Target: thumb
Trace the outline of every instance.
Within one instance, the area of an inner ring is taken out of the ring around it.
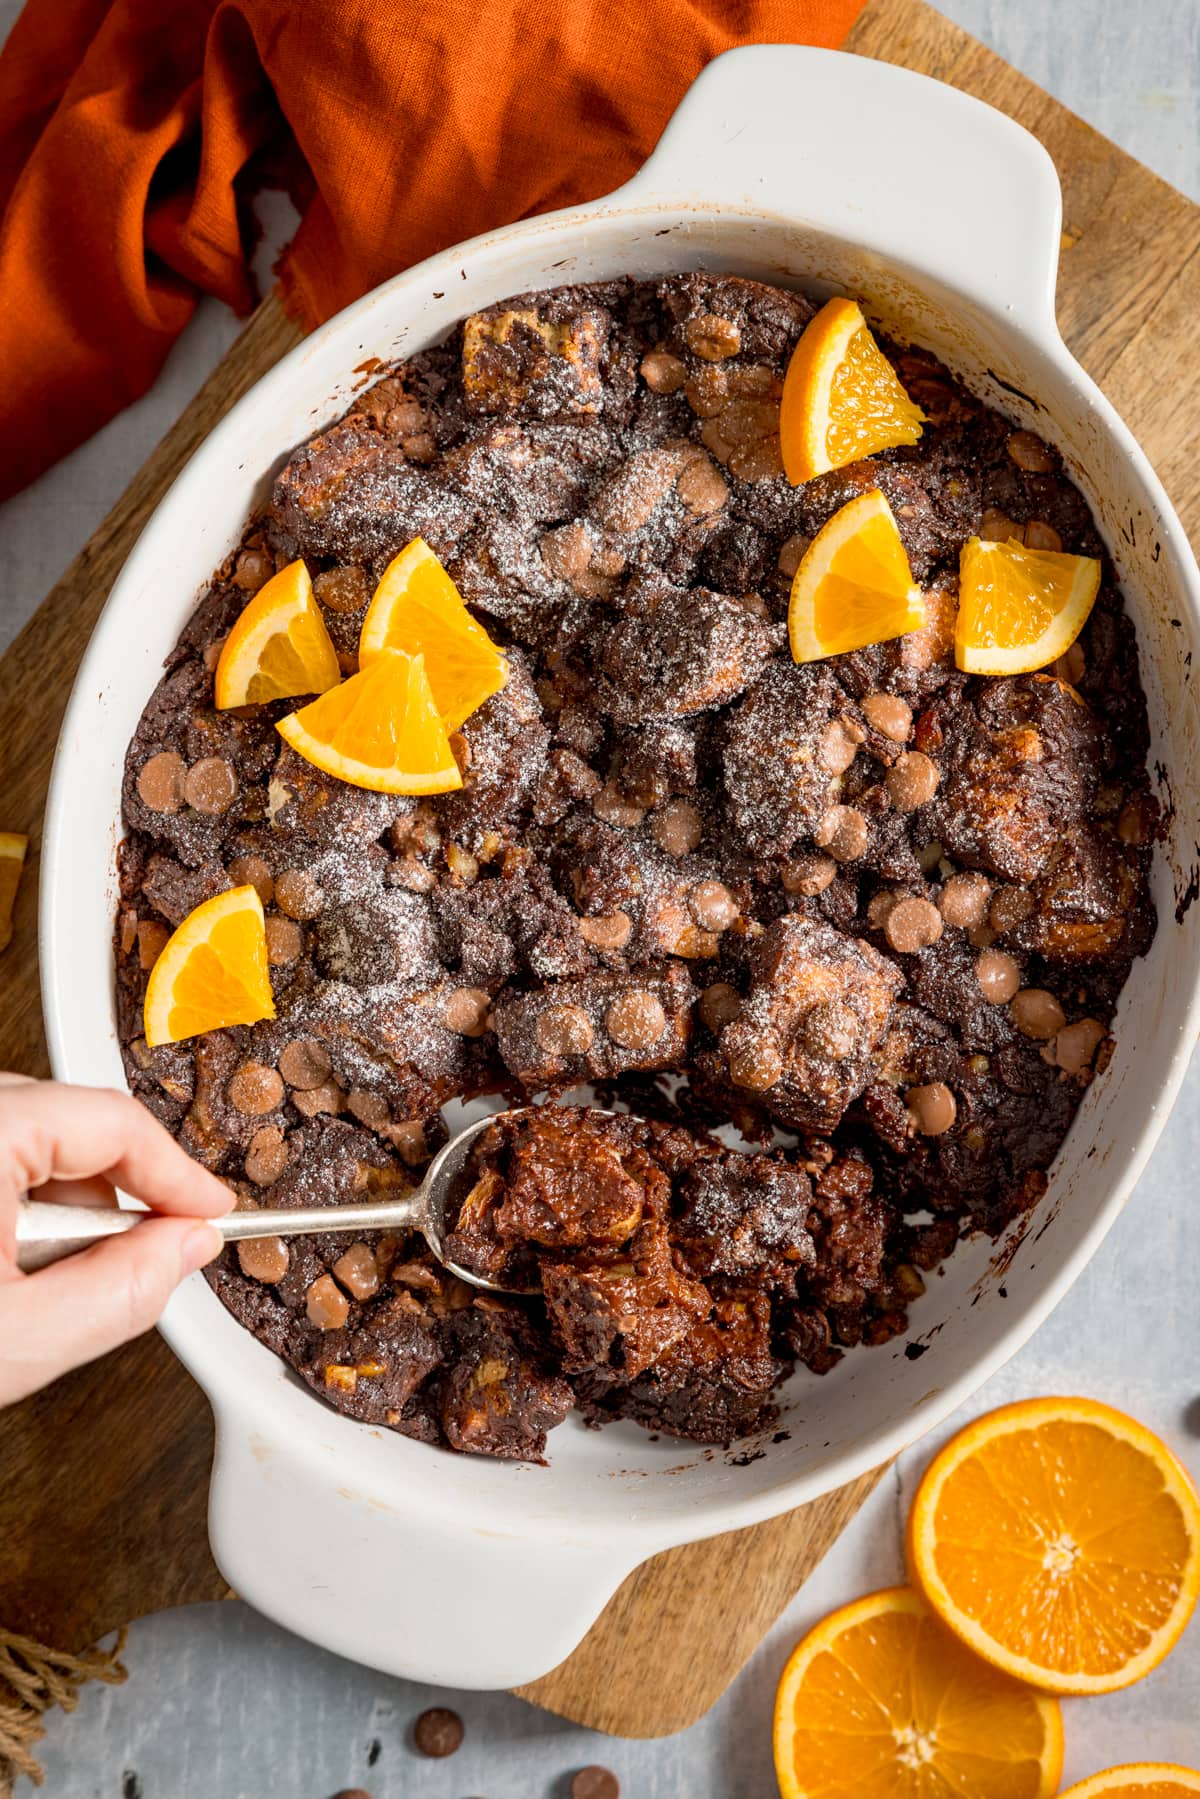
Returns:
[[[155,1323],[178,1282],[221,1252],[222,1238],[214,1226],[194,1219],[153,1217],[120,1236],[110,1238],[35,1274],[11,1280],[0,1286],[0,1406],[27,1395],[69,1370],[139,1335]]]

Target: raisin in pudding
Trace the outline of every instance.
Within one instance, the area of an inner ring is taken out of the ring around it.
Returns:
[[[1083,1092],[1109,1056],[1116,999],[1155,927],[1146,884],[1158,821],[1145,770],[1147,728],[1133,628],[1089,510],[1051,447],[986,407],[925,352],[862,336],[890,383],[894,421],[834,417],[854,383],[825,387],[829,424],[812,436],[823,317],[801,296],[732,277],[688,274],[523,295],[468,318],[449,340],[390,369],[291,459],[182,634],[127,752],[117,968],[124,1059],[133,1092],[245,1205],[327,1205],[407,1188],[445,1137],[446,1102],[490,1093],[540,1108],[483,1133],[453,1207],[455,1260],[533,1294],[485,1295],[445,1273],[414,1233],[256,1240],[227,1251],[208,1276],[227,1308],[331,1404],[355,1418],[460,1451],[533,1460],[569,1409],[715,1443],[768,1425],[782,1380],[905,1332],[910,1305],[963,1233],[996,1232],[1036,1204]],[[177,1024],[186,945],[227,907],[236,908],[259,961],[210,1028]],[[557,1103],[590,1086],[595,1104]]]

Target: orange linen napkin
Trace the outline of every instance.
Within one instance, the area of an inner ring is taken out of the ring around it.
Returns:
[[[630,176],[651,149],[684,90],[712,55],[752,40],[839,44],[863,0],[399,0],[29,0],[0,56],[0,498],[18,489],[149,388],[201,292],[217,295],[242,312],[253,304],[247,195],[265,181],[289,187],[304,216],[279,270],[288,307],[308,328],[425,254],[500,223],[602,194]]]

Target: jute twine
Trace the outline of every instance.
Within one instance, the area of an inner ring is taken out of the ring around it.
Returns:
[[[128,1674],[120,1659],[128,1632],[122,1628],[111,1651],[94,1647],[77,1656],[53,1649],[28,1638],[0,1628],[0,1799],[11,1799],[15,1780],[22,1774],[41,1787],[45,1775],[31,1748],[45,1736],[44,1714],[56,1704],[68,1713],[77,1706],[82,1685],[95,1679],[113,1685],[124,1683]]]

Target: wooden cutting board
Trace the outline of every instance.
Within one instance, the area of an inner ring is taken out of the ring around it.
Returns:
[[[208,1551],[205,1520],[213,1425],[203,1395],[153,1334],[0,1416],[0,1624],[65,1649],[78,1649],[123,1622],[164,1607],[229,1596]],[[1200,410],[1200,366],[1192,339],[1200,309],[1200,210],[919,0],[868,0],[846,47],[938,77],[1001,107],[1039,136],[1057,162],[1066,203],[1058,314],[1067,341],[1140,437],[1192,532],[1200,525],[1200,463],[1191,440]],[[552,1674],[520,1690],[524,1696],[591,1727],[633,1737],[665,1735],[694,1722],[714,1703],[879,1478],[878,1473],[778,1520],[656,1557],[628,1578],[579,1649]],[[74,670],[116,573],[151,509],[213,423],[296,341],[297,332],[269,298],[0,664],[0,827],[30,833],[31,861],[18,899],[15,940],[0,962],[0,1067],[48,1073],[38,997],[35,912],[40,824],[54,743]]]

